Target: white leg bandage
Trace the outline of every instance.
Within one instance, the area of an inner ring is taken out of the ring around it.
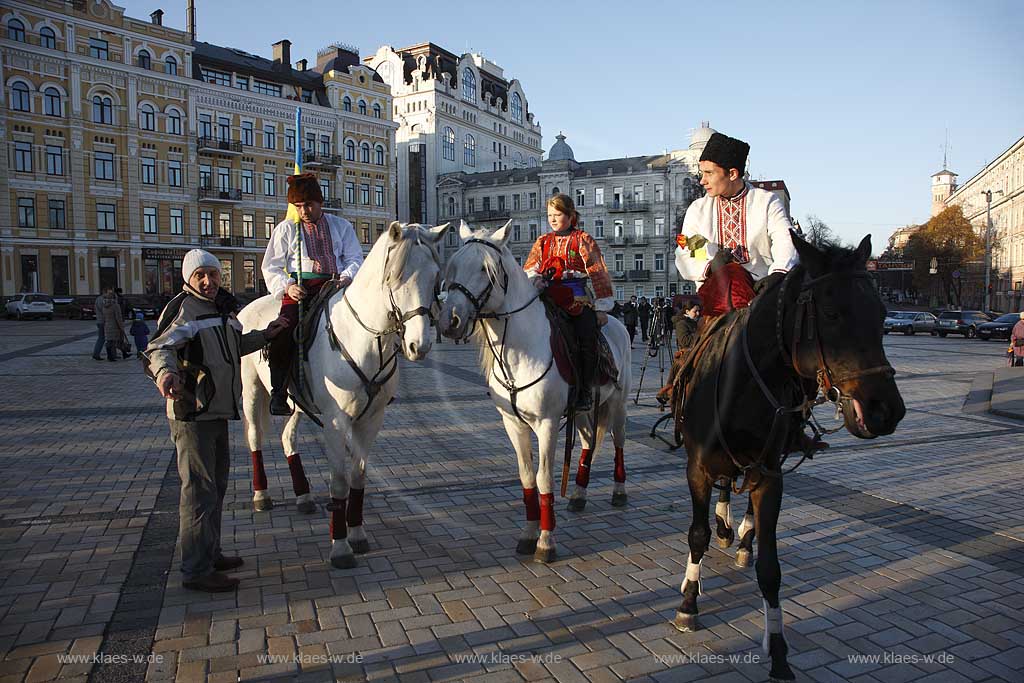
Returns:
[[[684,579],[681,585],[681,593],[684,593],[688,583],[691,582],[696,582],[698,590],[698,595],[702,594],[700,579],[700,570],[701,562],[694,563],[689,558]]]
[[[745,514],[737,532],[738,537],[742,540],[746,533],[754,528],[754,521],[753,516],[749,514]]]
[[[765,654],[769,654],[769,642],[771,634],[778,634],[784,637],[783,628],[783,614],[780,601],[780,608],[772,608],[768,605],[767,601],[763,599],[763,604],[765,619],[764,634],[762,643],[762,647]]]
[[[733,520],[731,514],[731,507],[730,502],[724,501],[717,502],[715,511],[716,517],[721,517],[731,530],[733,527]]]

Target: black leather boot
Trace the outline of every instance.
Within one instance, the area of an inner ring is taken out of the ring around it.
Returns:
[[[289,372],[295,343],[293,339],[291,330],[285,330],[273,339],[269,348],[268,360],[270,367],[272,388],[270,406],[271,415],[288,416],[292,414],[292,408],[288,402],[288,392]]]
[[[577,413],[590,411],[593,407],[593,393],[596,380],[598,360],[597,355],[597,339],[592,336],[579,339],[580,382],[577,391],[575,409]]]

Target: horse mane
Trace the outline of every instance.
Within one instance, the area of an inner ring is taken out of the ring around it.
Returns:
[[[400,282],[405,266],[410,258],[413,246],[422,245],[427,247],[435,263],[440,264],[440,255],[433,239],[423,233],[427,232],[418,224],[409,224],[403,232],[402,238],[393,248],[384,273],[385,282]]]
[[[476,344],[478,353],[478,362],[486,380],[492,374],[495,357],[489,348],[485,329],[482,323],[474,321],[470,339]],[[483,248],[483,266],[493,278],[498,278],[498,257],[488,248]],[[516,263],[507,248],[503,246],[500,257],[504,261],[507,255],[511,259],[511,263],[503,263],[506,271],[510,273],[510,284],[512,280],[511,270],[521,270],[521,266]]]

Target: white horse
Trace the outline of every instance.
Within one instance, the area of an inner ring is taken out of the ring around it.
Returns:
[[[311,372],[304,378],[322,415],[324,442],[331,470],[330,493],[331,564],[339,569],[356,566],[355,553],[365,553],[370,546],[361,522],[366,464],[371,446],[382,425],[385,408],[394,396],[398,385],[398,352],[413,360],[422,360],[432,347],[431,308],[435,303],[441,264],[436,245],[448,229],[448,224],[429,229],[414,224],[405,226],[394,221],[372,248],[353,281],[343,293],[335,293],[325,306],[326,315],[317,322],[317,334],[308,355]],[[269,366],[260,354],[250,354],[242,359],[243,400],[246,434],[253,462],[254,507],[261,511],[272,507],[262,460],[262,436],[270,424],[269,391],[271,386]],[[297,410],[286,421],[282,435],[300,513],[312,513],[317,509],[298,454],[296,429],[301,411]],[[266,295],[246,306],[238,316],[246,330],[263,328],[279,314],[280,300]]]
[[[560,419],[565,412],[570,388],[556,369],[549,341],[551,328],[536,289],[506,246],[510,234],[508,224],[495,231],[473,231],[463,221],[459,232],[465,244],[450,258],[445,275],[447,296],[439,322],[442,333],[457,340],[467,336],[478,321],[477,339],[480,343],[482,365],[490,387],[490,393],[517,455],[527,521],[517,545],[518,554],[533,554],[537,562],[549,562],[555,558],[554,471]],[[583,448],[570,510],[583,510],[592,456],[610,428],[615,446],[615,479],[612,505],[620,506],[626,503],[623,449],[625,440],[626,402],[631,382],[630,340],[624,325],[611,316],[602,331],[611,348],[618,371],[617,381],[601,387],[596,405],[596,434],[592,426],[594,413],[578,415],[576,422]],[[535,471],[531,448],[531,431],[538,436],[539,462]]]

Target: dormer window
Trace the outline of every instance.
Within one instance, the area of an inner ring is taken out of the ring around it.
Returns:
[[[462,91],[463,99],[475,103],[477,100],[477,90],[475,74],[473,72],[469,67],[463,69],[462,80]]]

